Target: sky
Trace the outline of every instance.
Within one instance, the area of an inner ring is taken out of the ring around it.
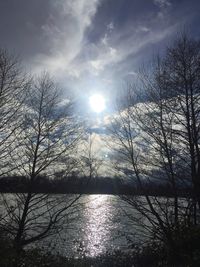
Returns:
[[[178,32],[185,27],[194,38],[198,38],[200,34],[200,0],[72,0],[0,0],[0,47],[4,47],[20,56],[27,70],[33,73],[39,73],[44,70],[49,71],[61,85],[66,95],[69,91],[78,98],[83,105],[91,94],[98,92],[103,93],[109,102],[124,87],[127,82],[131,82],[134,78],[140,65],[150,60],[154,54],[164,51],[165,47],[176,37]]]

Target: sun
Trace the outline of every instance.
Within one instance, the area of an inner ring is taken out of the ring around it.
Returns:
[[[102,112],[105,108],[105,98],[100,94],[95,94],[91,96],[90,95],[89,101],[91,109],[95,112],[98,113]]]

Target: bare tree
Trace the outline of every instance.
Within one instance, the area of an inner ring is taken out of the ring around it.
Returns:
[[[166,88],[168,94],[174,96],[168,104],[168,107],[175,117],[178,124],[181,125],[181,129],[177,129],[175,132],[176,136],[184,143],[185,149],[185,157],[188,167],[189,172],[188,175],[193,185],[193,194],[195,197],[195,202],[197,202],[200,210],[200,146],[199,148],[200,140],[200,68],[200,42],[191,39],[184,33],[183,33],[172,48],[168,49],[166,58],[164,62],[164,72]]]
[[[118,156],[118,170],[126,176],[130,177],[138,187],[139,191],[144,198],[136,196],[123,196],[124,199],[145,218],[143,225],[158,239],[168,244],[172,252],[178,253],[176,241],[174,237],[174,232],[179,233],[180,229],[180,224],[188,225],[192,223],[197,223],[195,213],[191,209],[191,198],[198,200],[199,196],[198,182],[200,177],[199,172],[199,105],[200,107],[199,99],[200,95],[199,86],[199,51],[199,42],[190,40],[184,35],[168,50],[163,58],[158,57],[148,71],[143,68],[139,73],[140,81],[139,85],[141,90],[146,96],[146,101],[135,104],[138,99],[135,95],[137,91],[134,86],[130,87],[125,98],[126,109],[119,109],[118,115],[113,118],[110,128],[111,137],[113,144],[113,148]],[[162,198],[158,196],[152,196],[148,189],[149,185],[163,183],[168,185],[170,189],[170,197]],[[194,189],[194,194],[183,201],[180,198],[180,192],[182,188],[188,188],[190,190],[192,184]],[[141,223],[141,219],[135,218],[136,223]]]
[[[127,202],[145,218],[145,224],[142,219],[138,221],[138,217],[133,217],[136,223],[138,223],[152,233],[158,239],[167,239],[171,247],[173,246],[173,242],[171,234],[169,230],[174,226],[174,217],[178,225],[177,206],[178,208],[176,193],[174,197],[174,202],[177,205],[173,205],[170,198],[162,199],[158,196],[153,196],[146,185],[150,183],[156,185],[158,177],[161,174],[165,184],[167,181],[172,185],[171,175],[170,170],[163,169],[163,165],[168,165],[166,158],[163,154],[161,158],[163,142],[162,137],[157,131],[157,136],[158,140],[155,141],[156,136],[154,136],[155,133],[151,127],[149,120],[147,124],[151,131],[149,133],[141,131],[141,128],[136,124],[135,117],[136,112],[133,107],[129,107],[124,111],[119,113],[117,117],[113,120],[111,127],[109,129],[112,136],[113,147],[117,156],[116,160],[119,164],[116,164],[118,172],[132,180],[134,184],[141,196],[136,195],[130,196],[121,196]],[[141,113],[144,109],[148,112],[145,105],[140,111],[140,119],[144,118],[141,120],[147,122],[146,118]]]
[[[65,168],[70,157],[73,153],[80,136],[80,127],[75,122],[70,106],[70,101],[67,107],[62,106],[58,88],[54,82],[50,78],[48,74],[45,73],[35,81],[30,90],[24,109],[24,121],[22,127],[23,131],[15,132],[16,143],[18,141],[18,149],[12,157],[12,160],[16,163],[19,174],[27,176],[27,192],[16,194],[12,197],[3,195],[4,212],[4,216],[1,220],[1,228],[11,236],[14,241],[14,247],[18,250],[29,244],[43,239],[57,232],[64,227],[66,223],[74,213],[74,205],[81,195],[70,197],[56,195],[58,196],[50,196],[46,194],[37,194],[37,186],[42,175],[55,178],[57,173]]]
[[[6,50],[0,49],[0,168],[1,166],[0,176],[7,174],[11,170],[13,169],[13,166],[10,166],[9,157],[10,151],[14,150],[13,134],[19,128],[22,121],[22,106],[28,90],[30,82],[30,79],[22,70],[19,59],[13,55],[8,53]]]
[[[90,133],[85,137],[86,141],[85,139],[83,143],[81,162],[82,160],[82,167],[84,175],[89,178],[89,181],[93,178],[97,177],[99,173],[99,169],[100,169],[103,163],[103,159],[101,158],[99,148],[97,149],[95,146],[95,142],[97,142],[97,146],[99,145],[96,139],[96,135],[94,133]]]

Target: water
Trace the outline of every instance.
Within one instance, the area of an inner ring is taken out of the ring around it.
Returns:
[[[44,246],[54,252],[58,252],[61,254],[66,256],[81,257],[85,255],[93,257],[105,253],[106,251],[110,251],[118,249],[127,249],[132,242],[137,244],[138,240],[138,235],[141,236],[140,231],[137,227],[132,224],[132,220],[129,220],[125,214],[130,213],[135,219],[139,216],[135,210],[127,206],[118,196],[108,195],[83,195],[75,204],[71,210],[67,210],[68,214],[65,221],[62,226],[62,231],[55,236],[49,237],[37,245]],[[58,204],[56,209],[60,208],[63,203],[69,203],[70,199],[72,199],[76,196],[70,195],[52,195],[46,199],[45,195],[43,201],[47,201],[56,200]],[[13,211],[17,202],[16,197],[21,199],[22,195],[7,194],[6,197],[9,203],[11,203]],[[40,208],[35,206],[32,212],[33,215],[42,214],[44,210],[49,205],[40,205]],[[36,231],[41,228],[45,220],[44,216],[39,218],[38,228],[35,228]],[[37,201],[40,195],[36,195],[34,201]],[[31,232],[33,227],[30,227]]]
[[[91,256],[97,256],[108,251],[119,249],[126,249],[128,246],[127,238],[124,234],[125,230],[127,230],[127,222],[121,209],[120,204],[122,204],[120,200],[117,196],[105,195],[84,195],[80,201],[82,204],[81,208],[77,212],[76,219],[71,221],[70,230],[63,230],[56,240],[51,241],[51,245],[56,243],[55,248],[60,253],[64,255],[75,256],[79,257],[84,255]],[[130,228],[130,232],[132,231]]]
[[[84,195],[80,201],[82,206],[77,212],[75,219],[71,221],[70,225],[67,225],[66,230],[63,230],[60,235],[59,234],[55,240],[55,236],[50,242],[51,248],[55,246],[54,250],[64,255],[69,256],[81,257],[85,255],[93,257],[105,253],[105,252],[120,249],[128,249],[130,242],[138,242],[138,237],[135,236],[137,230],[131,223],[125,215],[123,210],[125,203],[121,201],[119,197],[110,195]],[[125,210],[129,209],[126,205]],[[136,211],[134,216],[137,216]]]
[[[55,251],[67,256],[76,256],[74,257],[89,256],[94,257],[102,254],[108,251],[118,250],[116,249],[127,250],[134,244],[138,244],[142,243],[148,239],[148,226],[151,227],[147,219],[136,211],[133,207],[121,200],[119,196],[109,195],[83,195],[77,206],[79,208],[76,213],[75,219],[71,223],[71,230],[63,230],[54,242],[51,239],[51,244],[55,244]],[[154,198],[152,196],[152,202],[157,208],[157,212],[161,213],[162,209],[168,207],[169,210],[172,200],[172,199],[159,197],[159,205],[157,205],[157,201],[153,202]],[[137,199],[143,208],[147,204],[145,198],[141,196]],[[183,206],[186,205],[184,199],[180,199],[179,204]],[[148,208],[146,210],[147,213]]]

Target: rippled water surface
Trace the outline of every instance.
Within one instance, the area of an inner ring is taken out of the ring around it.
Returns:
[[[144,238],[146,237],[145,227],[140,227],[144,222],[147,227],[148,223],[145,218],[138,214],[135,209],[120,199],[120,196],[108,195],[84,195],[75,202],[73,201],[78,197],[74,195],[66,195],[35,195],[35,202],[32,202],[32,205],[36,205],[32,212],[29,212],[29,222],[33,220],[33,225],[30,226],[28,234],[32,234],[39,229],[41,232],[41,228],[44,223],[49,223],[50,216],[45,217],[44,214],[49,215],[56,212],[64,207],[67,207],[65,216],[62,217],[61,224],[62,230],[55,236],[49,237],[37,245],[45,247],[56,253],[58,252],[63,255],[77,257],[89,256],[94,257],[109,251],[120,249],[127,249],[131,244],[140,242]],[[17,199],[25,197],[20,194],[2,194],[1,197],[0,214],[5,214],[7,210],[12,210],[16,213],[16,217],[20,211]],[[163,203],[163,206],[156,206],[157,208],[170,207],[170,199],[166,198],[160,198],[159,203]],[[138,195],[138,199],[143,207],[146,203],[145,198]],[[140,226],[132,224],[135,219],[140,222]],[[181,198],[179,203],[184,207],[185,200]],[[51,203],[57,203],[56,206],[51,206]],[[9,208],[4,204],[9,202]],[[2,201],[7,198],[7,202]],[[47,197],[48,201],[44,202]],[[36,217],[38,221],[34,221]],[[156,200],[154,205],[157,205]],[[69,203],[74,203],[73,206]],[[8,218],[10,218],[9,213],[8,214]]]
[[[122,210],[123,203],[117,196],[107,195],[86,195],[82,197],[81,202],[83,205],[77,213],[76,219],[71,221],[70,228],[63,231],[56,239],[52,240],[51,244],[56,243],[55,249],[58,249],[60,253],[65,255],[82,256],[80,255],[96,256],[110,250],[119,249],[126,249],[128,246],[127,236],[130,238],[130,233],[133,233],[134,231],[128,221]]]
[[[132,215],[137,216],[137,214],[134,210],[127,207],[118,196],[108,195],[83,195],[76,203],[74,208],[68,212],[71,215],[66,216],[66,221],[62,226],[63,230],[56,236],[48,238],[39,245],[47,247],[52,251],[60,253],[67,256],[73,256],[80,257],[85,255],[90,256],[96,256],[108,251],[118,249],[127,249],[129,244],[128,241],[131,237],[134,243],[136,240],[133,235],[136,230],[125,215],[126,211],[130,211]],[[61,198],[63,202],[61,203],[67,203],[76,196],[71,195],[51,195],[50,198],[55,200]],[[13,206],[16,204],[15,195],[13,194],[7,194],[6,197]],[[40,204],[41,208],[34,212],[42,213],[45,206]],[[1,213],[3,213],[3,206],[1,206]]]

